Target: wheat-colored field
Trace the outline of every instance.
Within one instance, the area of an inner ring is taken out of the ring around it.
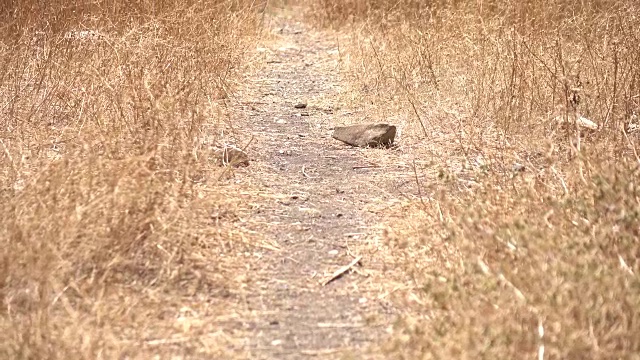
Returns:
[[[387,340],[373,346],[366,356],[394,359],[636,359],[640,353],[640,154],[640,6],[635,0],[519,1],[319,0],[301,2],[307,21],[338,40],[342,75],[350,85],[340,95],[341,106],[361,109],[375,117],[401,119],[400,151],[412,165],[418,198],[385,207],[385,259],[393,268],[384,281],[401,283],[408,275],[411,285],[393,288],[388,297],[401,312]],[[179,357],[238,358],[237,339],[214,336],[219,329],[206,321],[229,313],[239,302],[227,291],[244,285],[234,272],[244,259],[219,256],[219,250],[253,237],[230,225],[211,223],[212,208],[221,214],[242,202],[237,193],[217,183],[226,170],[212,165],[212,148],[221,132],[240,131],[229,117],[228,100],[257,41],[266,3],[248,0],[180,1],[5,1],[0,9],[0,359],[66,359]],[[371,151],[371,160],[384,167],[387,157]]]
[[[208,212],[235,200],[221,189],[201,196],[202,188],[215,182],[217,169],[210,164],[210,146],[227,121],[224,103],[236,77],[245,49],[255,41],[259,8],[255,1],[34,1],[4,2],[0,11],[0,275],[0,357],[6,359],[145,358],[158,353],[153,341],[175,332],[175,314],[194,311],[184,307],[200,298],[225,289],[231,282],[211,269],[224,266],[214,255],[223,242],[237,239],[234,230],[210,226]],[[221,312],[228,304],[208,302],[210,314]],[[188,343],[176,344],[179,354],[188,355],[193,350]],[[217,354],[215,347],[204,352]]]
[[[406,205],[398,211],[389,239],[399,270],[412,276],[416,285],[404,319],[396,326],[392,341],[384,346],[389,358],[478,359],[633,359],[640,353],[640,259],[639,121],[640,105],[640,23],[638,2],[625,0],[553,1],[343,1],[325,0],[317,2],[308,16],[321,26],[340,29],[352,35],[341,47],[354,86],[346,96],[375,114],[406,114],[403,145],[414,154],[417,180],[422,186],[422,201]]]

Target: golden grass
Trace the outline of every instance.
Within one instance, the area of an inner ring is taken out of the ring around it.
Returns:
[[[530,2],[502,1],[455,2],[389,1],[323,1],[312,4],[309,16],[321,25],[344,29],[352,38],[341,43],[341,53],[352,86],[344,95],[378,119],[394,116],[402,127],[400,147],[404,164],[416,168],[416,180],[421,189],[414,202],[388,214],[394,223],[387,235],[388,244],[400,273],[410,274],[414,283],[410,304],[391,341],[383,347],[389,358],[453,358],[457,359],[498,358],[616,359],[635,358],[640,350],[640,291],[638,279],[640,247],[640,210],[638,140],[638,113],[640,109],[640,23],[636,1],[615,0]],[[596,131],[574,125],[581,116],[600,125]]]
[[[527,2],[503,1],[456,2],[325,0],[310,4],[310,15],[321,24],[352,30],[350,41],[341,40],[340,53],[353,86],[343,95],[379,119],[391,116],[402,126],[398,166],[410,168],[420,189],[412,202],[399,202],[389,211],[385,245],[398,277],[384,279],[401,290],[388,294],[407,310],[382,348],[387,358],[556,358],[583,359],[634,358],[640,350],[639,231],[638,112],[640,108],[640,21],[636,2],[619,0]],[[234,320],[233,304],[240,303],[228,289],[241,288],[246,279],[239,269],[240,256],[232,256],[247,235],[227,225],[249,205],[235,189],[214,186],[220,174],[209,158],[218,133],[227,128],[225,104],[247,44],[255,33],[256,4],[251,1],[220,0],[211,2],[11,2],[0,11],[0,304],[0,358],[149,358],[155,356],[225,358],[241,352],[225,324]],[[570,124],[581,115],[601,126],[594,132]],[[362,153],[379,163],[389,160],[376,151]],[[412,285],[403,287],[405,273]]]
[[[229,214],[239,210],[239,197],[213,186],[219,174],[209,158],[219,130],[226,127],[225,101],[245,49],[255,32],[259,8],[255,1],[185,1],[11,2],[0,10],[0,209],[0,304],[0,357],[9,359],[149,357],[154,354],[219,355],[225,352],[225,339],[214,325],[197,319],[217,316],[229,309],[226,288],[235,282],[229,274],[237,264],[212,256],[243,237],[211,218],[211,211]],[[184,340],[172,338],[175,332],[187,335]]]

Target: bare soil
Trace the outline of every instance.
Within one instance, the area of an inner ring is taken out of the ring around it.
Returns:
[[[354,109],[340,109],[337,98],[344,84],[340,76],[340,56],[338,44],[329,33],[320,33],[292,16],[278,14],[265,19],[265,41],[256,51],[256,70],[247,74],[246,87],[236,94],[233,122],[238,124],[237,142],[251,142],[247,148],[251,161],[249,168],[234,170],[235,184],[246,184],[259,189],[261,201],[255,203],[249,217],[241,220],[245,231],[257,234],[263,245],[253,252],[247,264],[249,276],[246,286],[233,295],[242,300],[244,308],[231,326],[241,326],[246,332],[242,348],[250,358],[307,358],[311,356],[338,358],[349,355],[363,358],[367,347],[382,342],[398,312],[388,300],[387,284],[379,284],[386,270],[382,255],[381,214],[378,208],[386,206],[414,186],[409,180],[398,186],[398,177],[383,176],[392,170],[367,161],[364,154],[368,152],[387,157],[397,157],[398,149],[361,149],[351,147],[331,138],[332,127],[339,125],[366,121]],[[327,283],[334,273],[361,255],[361,261],[342,276]],[[296,105],[306,103],[306,109]]]

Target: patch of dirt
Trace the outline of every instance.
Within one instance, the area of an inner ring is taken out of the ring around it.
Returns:
[[[251,358],[306,358],[313,356],[336,358],[350,354],[362,359],[366,348],[383,341],[398,313],[389,300],[389,289],[393,284],[381,281],[388,270],[383,254],[387,249],[379,225],[382,221],[381,210],[400,202],[404,195],[417,193],[409,166],[396,166],[392,160],[384,160],[382,167],[366,159],[372,157],[397,158],[402,154],[400,149],[365,149],[353,148],[331,138],[332,128],[341,124],[364,122],[353,110],[340,109],[337,98],[342,84],[340,76],[340,54],[338,45],[329,34],[317,32],[295,18],[279,14],[268,18],[264,29],[272,33],[256,51],[258,64],[245,81],[249,85],[234,95],[234,126],[241,130],[236,136],[238,142],[252,140],[246,149],[251,159],[251,166],[236,171],[233,181],[258,189],[260,201],[250,204],[253,209],[238,225],[262,240],[262,245],[249,254],[246,267],[245,287],[231,291],[242,303],[240,313],[223,326],[242,329],[245,338],[236,346]],[[362,256],[360,263],[338,278],[323,286],[335,271],[351,263],[357,256]]]

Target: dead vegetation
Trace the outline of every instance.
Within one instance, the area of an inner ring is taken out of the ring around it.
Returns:
[[[225,102],[248,42],[255,33],[259,9],[256,1],[96,1],[36,1],[4,2],[0,14],[0,264],[0,357],[7,359],[148,358],[155,354],[218,356],[224,352],[225,334],[208,321],[228,309],[228,286],[234,285],[234,277],[229,275],[237,264],[214,255],[241,238],[236,231],[219,223],[212,213],[234,214],[241,196],[227,196],[225,188],[213,187],[220,171],[211,165],[212,147],[226,122]]]
[[[313,4],[309,16],[319,24],[345,30],[352,36],[341,44],[341,54],[353,87],[343,95],[376,116],[404,115],[400,145],[410,155],[421,190],[413,203],[404,205],[386,239],[397,267],[414,278],[409,309],[384,348],[389,358],[453,358],[457,359],[498,358],[611,359],[634,358],[640,350],[640,293],[638,289],[640,213],[638,138],[638,113],[640,109],[640,25],[637,2],[621,0],[527,2],[513,1],[344,1],[324,0]]]
[[[586,359],[633,358],[640,351],[639,232],[638,112],[640,108],[640,27],[636,2],[619,0],[527,2],[503,1],[323,1],[309,3],[310,16],[320,24],[345,29],[352,37],[340,43],[339,56],[347,66],[352,86],[343,96],[378,117],[402,117],[399,149],[419,189],[412,202],[397,202],[395,213],[373,200],[369,207],[382,207],[396,221],[386,234],[386,247],[394,271],[411,276],[410,286],[398,286],[384,294],[407,310],[383,349],[385,358],[553,358]],[[219,170],[212,166],[217,133],[226,128],[226,103],[247,42],[255,30],[256,2],[220,0],[209,2],[7,2],[0,12],[0,299],[0,357],[26,359],[61,358],[149,358],[155,355],[212,358],[238,356],[233,324],[234,289],[244,286],[241,255],[224,256],[248,235],[228,226],[243,210],[243,193],[213,184],[234,169]],[[387,158],[371,150],[376,159],[370,167],[385,168]],[[332,280],[351,270],[358,258],[331,276]]]

